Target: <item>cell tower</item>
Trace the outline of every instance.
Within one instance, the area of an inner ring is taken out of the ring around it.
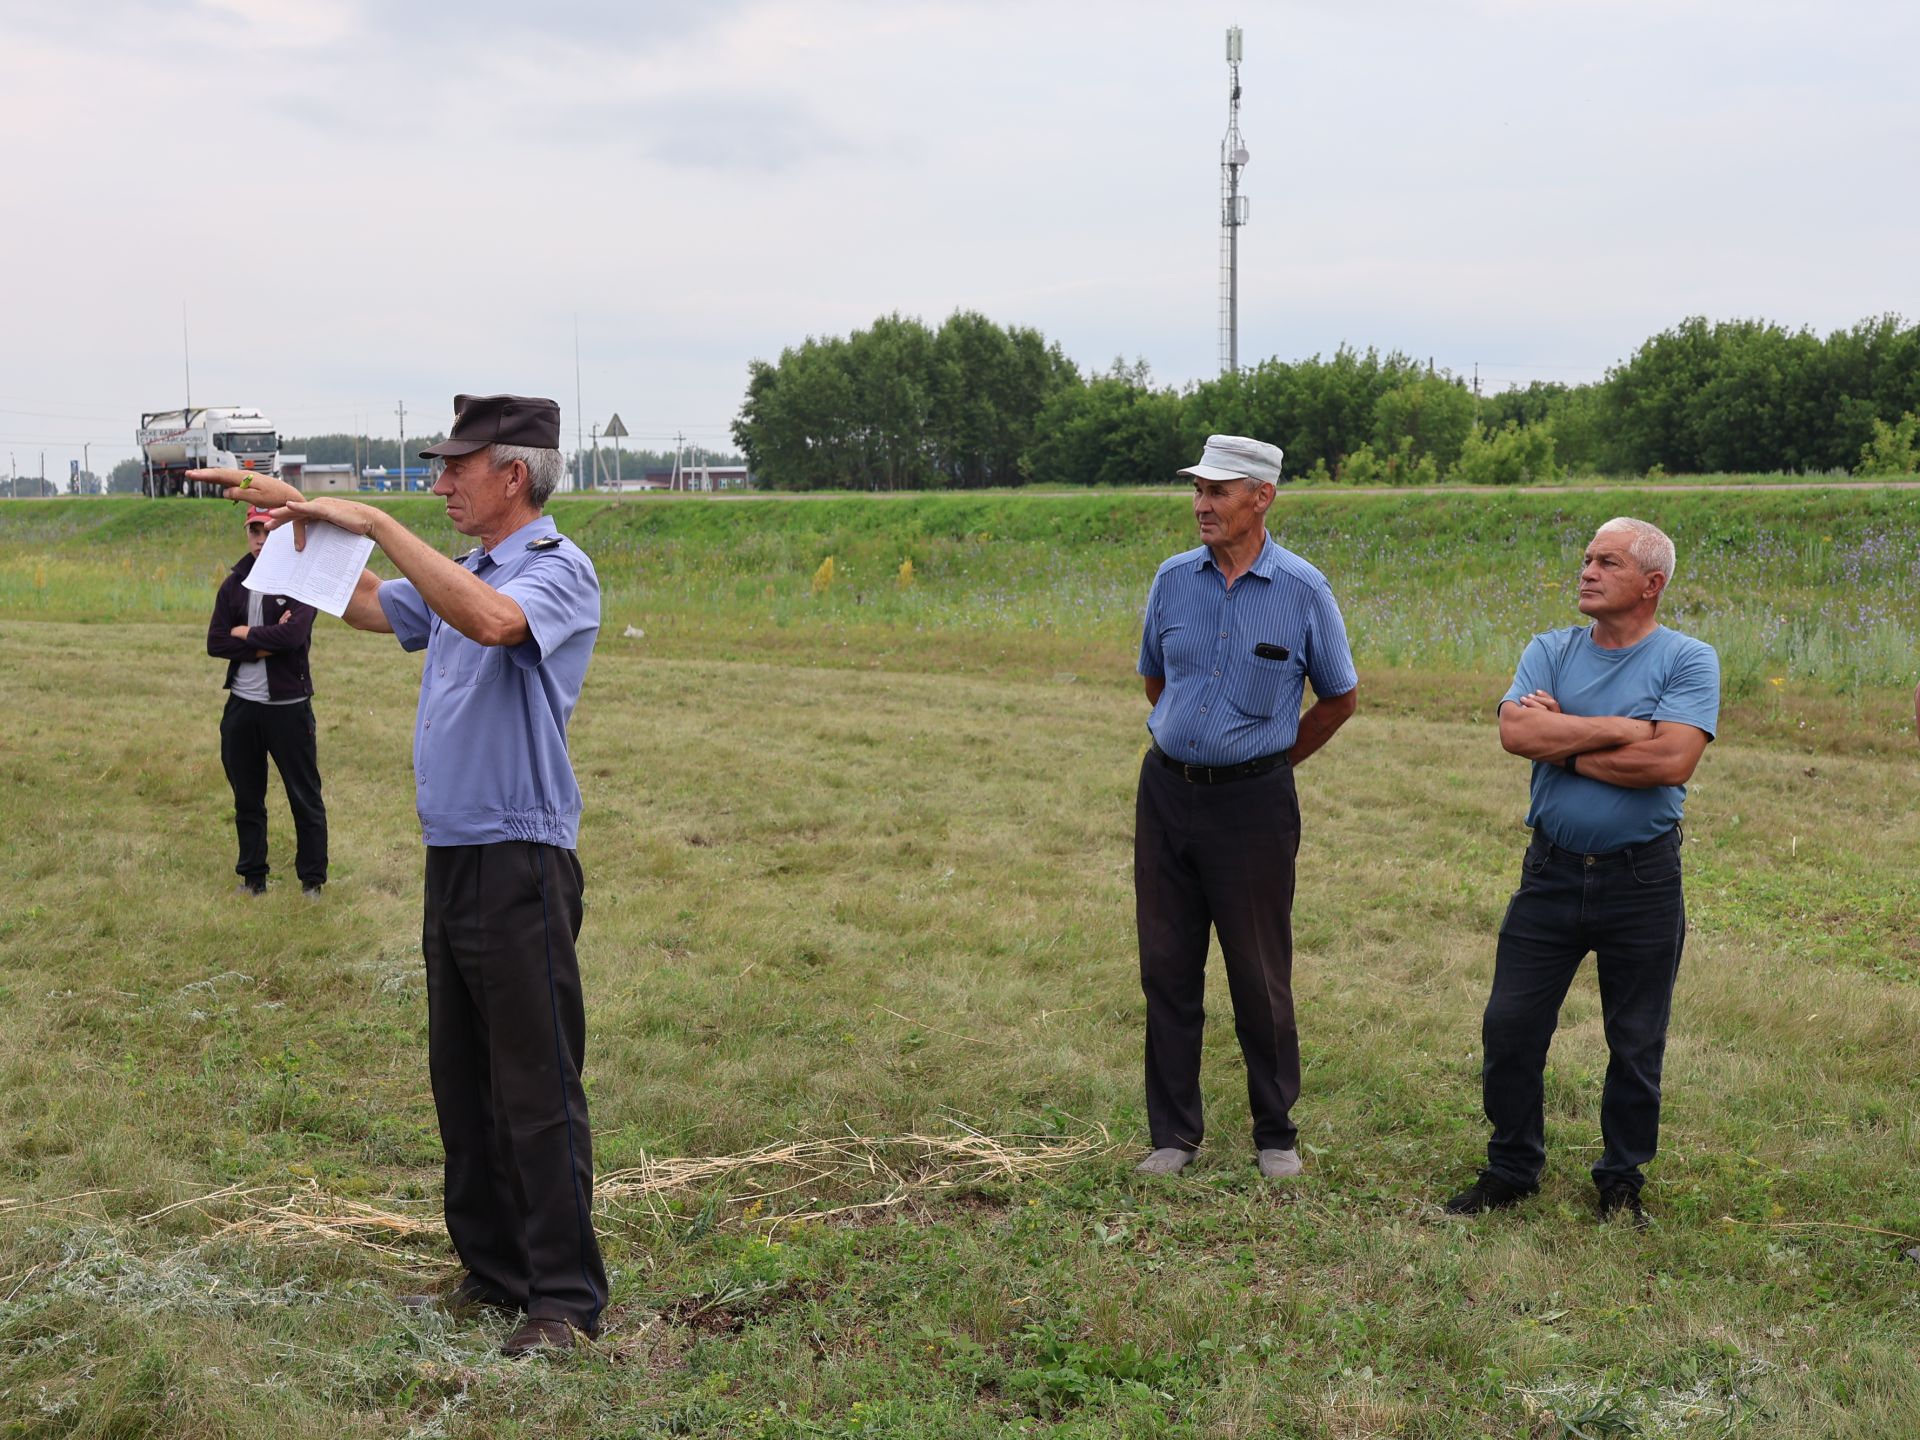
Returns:
[[[1239,74],[1242,52],[1242,30],[1235,25],[1226,31],[1226,57],[1230,71],[1229,124],[1221,146],[1221,187],[1220,365],[1222,373],[1238,372],[1237,322],[1238,318],[1237,267],[1238,231],[1248,220],[1248,198],[1240,193],[1240,171],[1250,160],[1239,130],[1240,81]]]

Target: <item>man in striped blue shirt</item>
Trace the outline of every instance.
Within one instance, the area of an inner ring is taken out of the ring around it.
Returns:
[[[1218,933],[1244,1061],[1259,1170],[1272,1179],[1300,1174],[1292,1110],[1301,1082],[1291,982],[1291,910],[1301,822],[1292,769],[1322,746],[1356,710],[1357,680],[1340,613],[1326,580],[1313,566],[1274,542],[1264,527],[1284,458],[1279,447],[1242,437],[1214,435],[1198,464],[1178,472],[1191,478],[1200,545],[1161,564],[1148,594],[1138,668],[1152,709],[1136,807],[1135,868],[1137,922],[1147,1017],[1145,1076],[1152,1153],[1137,1168],[1147,1174],[1176,1174],[1189,1163],[1203,1136],[1200,1076],[1204,982],[1210,930]],[[1308,683],[1317,698],[1303,716],[1300,706]]]

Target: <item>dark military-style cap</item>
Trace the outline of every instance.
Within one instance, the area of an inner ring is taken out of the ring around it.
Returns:
[[[560,445],[560,414],[557,402],[550,399],[509,395],[473,396],[461,394],[454,398],[455,418],[448,438],[417,453],[422,458],[463,456],[497,443],[541,449],[558,449]]]

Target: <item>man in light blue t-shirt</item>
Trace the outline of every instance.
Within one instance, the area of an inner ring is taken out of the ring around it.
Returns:
[[[1533,762],[1528,823],[1535,828],[1520,881],[1500,930],[1492,991],[1483,1022],[1483,1102],[1493,1128],[1486,1167],[1476,1182],[1445,1205],[1459,1215],[1506,1207],[1537,1191],[1544,1162],[1543,1069],[1561,1005],[1581,960],[1594,952],[1610,1059],[1601,1104],[1602,1154],[1592,1171],[1602,1220],[1619,1215],[1644,1225],[1641,1169],[1657,1151],[1661,1076],[1671,1000],[1685,933],[1679,826],[1686,787],[1717,726],[1720,670],[1711,646],[1658,625],[1656,609],[1674,569],[1674,548],[1664,533],[1643,521],[1618,517],[1600,528],[1582,559],[1578,607],[1593,623],[1534,636],[1498,709],[1502,747]]]

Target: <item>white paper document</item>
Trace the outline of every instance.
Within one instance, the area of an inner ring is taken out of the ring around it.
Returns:
[[[295,550],[292,525],[281,525],[272,530],[244,583],[249,590],[293,597],[337,617],[343,614],[375,543],[369,537],[357,536],[325,522],[311,521],[306,524],[304,549]]]

